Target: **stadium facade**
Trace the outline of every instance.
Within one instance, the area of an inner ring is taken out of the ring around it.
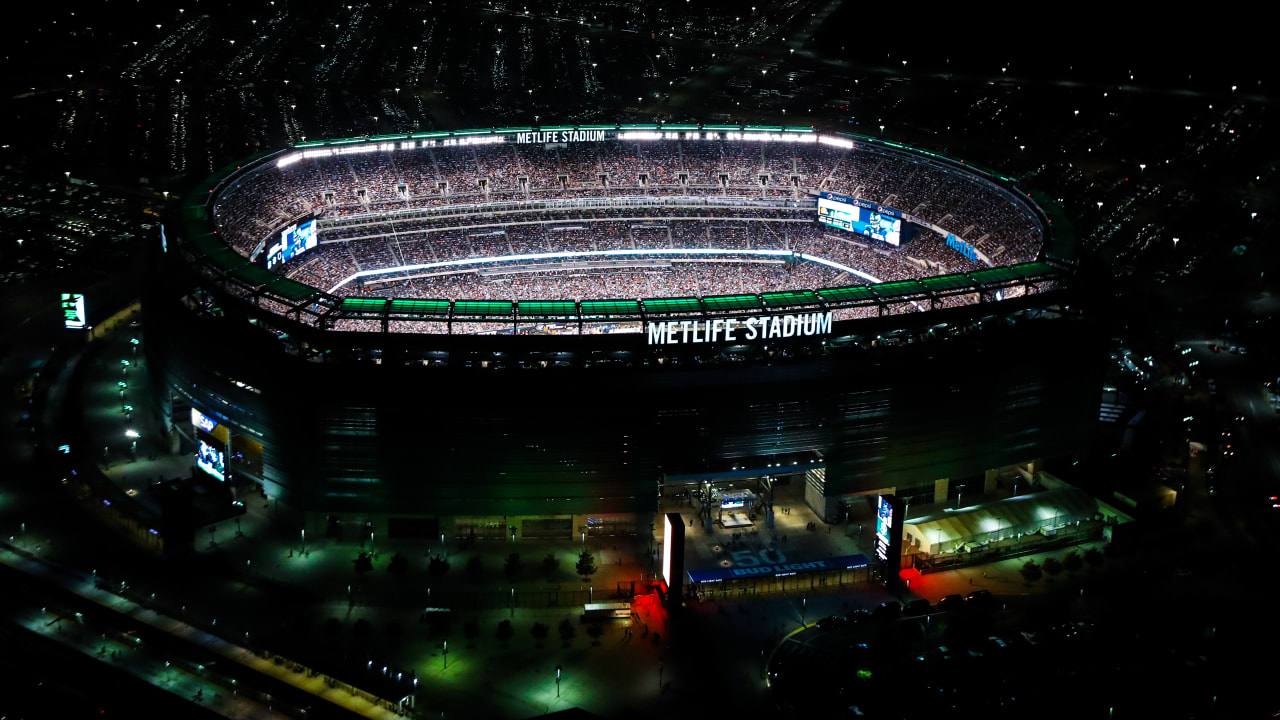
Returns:
[[[996,468],[1071,455],[1087,445],[1099,398],[1098,336],[1072,295],[1073,239],[1057,208],[999,175],[960,160],[867,137],[800,128],[694,125],[597,125],[434,132],[304,143],[250,158],[213,175],[187,195],[155,253],[156,279],[144,297],[145,350],[167,423],[217,462],[224,477],[255,483],[309,528],[339,532],[376,527],[401,537],[477,534],[568,538],[591,525],[647,534],[665,487],[717,477],[803,482],[805,502],[828,521],[877,492],[942,499],[955,479],[990,481]],[[627,296],[614,288],[675,291]]]

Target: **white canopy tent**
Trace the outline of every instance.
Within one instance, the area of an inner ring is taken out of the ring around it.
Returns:
[[[1016,535],[1036,533],[1095,518],[1099,513],[1097,500],[1085,492],[1071,486],[1043,492],[1018,496],[995,502],[914,518],[904,523],[904,535],[910,544],[929,554],[953,552],[965,545],[980,545]]]

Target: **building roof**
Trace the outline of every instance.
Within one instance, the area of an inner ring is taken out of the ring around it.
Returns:
[[[1034,532],[1042,527],[1092,518],[1098,511],[1097,501],[1085,491],[1072,487],[1065,487],[1038,493],[1022,495],[983,505],[946,512],[935,513],[913,519],[903,525],[917,535],[933,543],[945,543],[951,541],[964,541],[1001,530],[1011,530],[1019,532]]]

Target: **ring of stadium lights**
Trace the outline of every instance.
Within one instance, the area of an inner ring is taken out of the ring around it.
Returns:
[[[1052,236],[1052,220],[1061,216],[1060,208],[1049,204],[1052,216],[1026,193],[1016,187],[1013,179],[960,159],[876,137],[853,133],[824,133],[809,127],[695,124],[616,124],[600,125],[529,126],[394,134],[299,142],[290,149],[263,153],[208,177],[189,197],[183,215],[183,240],[218,233],[210,208],[228,184],[268,162],[282,168],[306,158],[375,152],[494,144],[560,142],[544,138],[543,133],[571,133],[563,141],[590,140],[582,134],[599,133],[599,139],[639,141],[684,140],[815,143],[851,150],[859,143],[938,160],[977,177],[983,177],[1030,210],[1042,229],[1046,246]],[[521,260],[618,255],[731,254],[790,256],[850,273],[869,282],[868,288],[885,283],[871,275],[824,258],[787,250],[750,252],[715,248],[689,248],[609,251],[584,251],[477,258],[363,271],[342,281],[333,291],[359,277],[385,275],[421,269]],[[981,292],[999,288],[1063,279],[1072,256],[1068,255],[1048,260],[992,267],[1009,271],[998,278],[974,278],[968,273],[953,274],[964,279],[945,283],[947,294]],[[827,295],[844,291],[844,287],[799,289],[765,294],[808,296],[810,302],[829,308],[861,306],[865,300],[831,299]],[[336,309],[351,300],[317,289],[308,304]],[[243,284],[235,268],[213,268],[200,263],[206,276],[211,272],[216,280]],[[461,300],[457,302],[518,306],[564,300],[546,301]],[[276,295],[270,286],[255,281],[243,286],[252,294]],[[455,300],[408,299],[408,303],[443,302],[449,307],[448,317],[454,318]],[[198,261],[210,253],[207,247],[194,248],[188,245],[186,254]],[[704,315],[734,312],[703,303],[699,300]],[[917,300],[904,295],[899,300],[925,310]],[[932,297],[932,292],[922,288],[914,293],[920,299]],[[886,300],[874,291],[870,302],[879,303]],[[329,312],[331,317],[348,317],[347,311]],[[916,283],[928,283],[932,278],[920,278]],[[754,295],[764,306],[764,295]],[[433,314],[420,319],[440,319]],[[532,139],[518,137],[528,132]],[[604,133],[617,133],[610,139]],[[585,314],[578,321],[588,321]]]

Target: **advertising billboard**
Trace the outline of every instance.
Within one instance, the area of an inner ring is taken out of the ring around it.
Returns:
[[[877,559],[883,562],[888,560],[891,541],[891,534],[894,522],[894,516],[892,504],[888,501],[887,497],[883,495],[879,497],[877,514],[876,529],[875,552]]]
[[[683,600],[683,590],[685,570],[684,554],[685,550],[684,538],[685,524],[679,513],[666,513],[663,518],[662,578],[666,585],[668,603],[670,607],[679,607]]]
[[[876,558],[884,567],[884,577],[890,582],[896,582],[900,568],[903,536],[902,503],[893,495],[880,495],[877,506],[876,531],[874,544]]]
[[[61,293],[61,307],[63,312],[64,328],[78,330],[87,329],[87,317],[85,307],[85,296],[80,293]]]
[[[197,467],[220,481],[225,481],[225,452],[204,439],[199,439],[199,445],[196,458]]]
[[[267,250],[267,265],[269,269],[289,260],[305,251],[317,247],[317,238],[315,220],[311,219],[298,224],[290,225],[281,232],[280,241]]]
[[[901,239],[902,221],[898,212],[869,202],[831,192],[822,192],[818,200],[818,221],[825,225],[860,234],[896,247],[900,245]]]

